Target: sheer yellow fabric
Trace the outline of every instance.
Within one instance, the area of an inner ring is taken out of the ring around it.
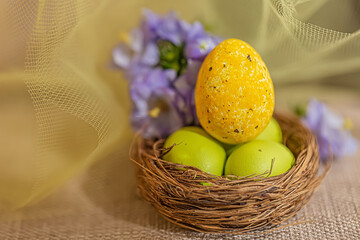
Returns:
[[[236,37],[247,41],[258,50],[267,64],[276,85],[295,82],[316,81],[324,78],[347,74],[353,79],[360,77],[360,5],[358,1],[315,0],[311,1],[299,0],[248,1],[244,0],[185,0],[181,1],[157,0],[148,1],[142,0],[99,1],[81,0],[46,0],[34,1],[18,0],[0,2],[0,185],[0,211],[19,208],[42,198],[94,161],[102,159],[132,137],[129,128],[129,102],[126,83],[120,72],[112,70],[109,66],[112,49],[119,40],[120,33],[136,26],[139,22],[142,8],[149,8],[159,13],[165,13],[171,9],[176,10],[180,17],[190,21],[200,20],[216,34],[225,37]]]

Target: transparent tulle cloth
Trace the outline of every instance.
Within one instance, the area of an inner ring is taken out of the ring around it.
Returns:
[[[0,210],[5,211],[15,209],[37,201],[55,190],[67,180],[84,170],[92,163],[101,160],[132,139],[129,123],[130,104],[127,83],[122,74],[111,66],[111,52],[125,32],[138,25],[142,9],[147,8],[159,13],[165,13],[173,8],[179,16],[189,21],[199,20],[218,36],[239,38],[248,42],[261,54],[271,73],[275,86],[297,82],[312,82],[343,75],[356,79],[360,77],[360,5],[358,1],[296,0],[251,1],[245,0],[202,0],[164,1],[116,0],[110,1],[62,0],[36,1],[0,1]],[[130,161],[125,155],[117,161]]]

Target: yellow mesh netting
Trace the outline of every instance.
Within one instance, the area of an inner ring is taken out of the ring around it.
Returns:
[[[53,0],[33,1],[0,1],[0,181],[0,210],[8,210],[20,207],[40,199],[90,164],[107,156],[123,142],[130,140],[131,136],[128,123],[129,105],[126,82],[120,73],[109,68],[111,50],[115,46],[121,32],[128,30],[138,25],[142,7],[149,8],[161,14],[173,8],[181,17],[189,21],[200,20],[216,34],[226,37],[235,37],[245,40],[255,47],[267,64],[275,85],[308,81],[317,81],[324,78],[347,74],[354,79],[360,76],[360,5],[358,1],[314,0],[284,0],[262,1],[232,0],[222,1],[218,0],[148,1],[135,0],[127,1]]]

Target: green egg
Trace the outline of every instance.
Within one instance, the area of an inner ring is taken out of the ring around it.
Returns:
[[[227,151],[235,146],[236,145],[232,145],[221,142],[217,140],[208,134],[205,130],[200,127],[194,126],[188,126],[181,129],[190,131],[195,132],[204,136],[214,141],[220,145]]]
[[[231,148],[226,149],[227,156],[228,156],[237,149],[245,143],[243,143],[236,145],[231,147]]]
[[[264,140],[278,142],[278,143],[282,143],[282,131],[277,121],[273,118],[272,117],[269,123],[263,132],[259,135],[253,140],[251,141],[258,140]],[[233,145],[225,149],[228,156],[237,149],[244,144],[242,143],[235,146]]]
[[[269,176],[274,176],[282,174],[286,172],[291,169],[295,162],[295,158],[291,151],[285,146],[279,143],[272,141],[255,140],[250,142],[246,143],[239,147],[230,154],[226,163],[225,168],[225,175],[235,175],[241,177],[248,176],[254,174],[262,174],[266,172],[266,171],[270,172],[272,161],[274,161],[272,172]]]
[[[185,127],[175,132],[168,137],[164,143],[164,147],[168,148],[175,144],[177,144],[164,156],[164,160],[180,164],[192,166],[196,167],[205,172],[215,175],[220,176],[222,175],[226,158],[226,153],[224,149],[218,142],[218,141],[209,136],[201,127]]]
[[[277,121],[273,118],[272,117],[269,123],[263,132],[254,139],[255,140],[265,140],[277,142],[282,143],[282,131]]]

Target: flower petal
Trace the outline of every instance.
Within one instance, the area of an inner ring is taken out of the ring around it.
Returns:
[[[122,43],[118,45],[118,46],[114,48],[113,53],[113,59],[115,64],[120,67],[125,69],[129,67],[131,60],[131,50],[129,46],[124,43]]]
[[[136,28],[132,30],[130,34],[131,42],[131,47],[134,52],[139,53],[143,50],[144,40],[144,35],[141,29],[137,28]]]
[[[207,35],[205,31],[204,30],[203,25],[199,22],[197,21],[189,27],[187,33],[186,40],[187,42],[195,40],[198,38],[202,38],[206,36]]]
[[[151,66],[155,66],[159,61],[159,53],[158,48],[155,43],[148,43],[145,48],[145,50],[143,54],[142,53],[141,61],[143,64]]]

